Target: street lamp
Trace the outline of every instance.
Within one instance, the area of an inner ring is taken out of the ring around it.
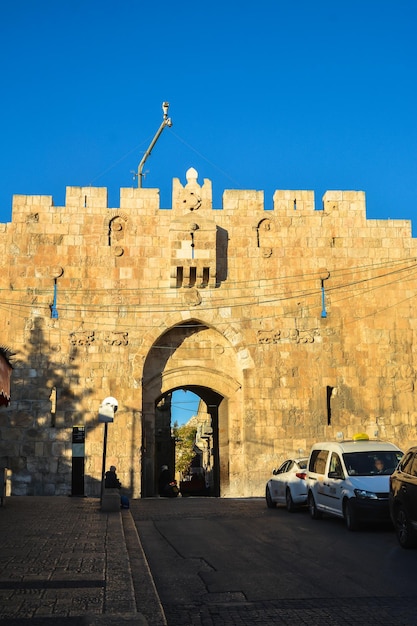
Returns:
[[[146,151],[138,167],[138,171],[137,175],[138,179],[138,188],[142,188],[143,172],[143,168],[146,160],[151,154],[152,150],[156,143],[159,137],[166,126],[171,127],[172,125],[172,120],[168,116],[169,103],[164,101],[162,105],[163,115],[163,119],[160,126],[157,131],[150,145]]]
[[[99,409],[98,419],[99,423],[104,423],[103,457],[102,464],[101,489],[101,496],[100,501],[102,502],[104,487],[104,479],[106,464],[107,435],[108,423],[112,423],[114,420],[114,416],[117,410],[118,406],[118,401],[113,397],[106,397],[102,402]]]

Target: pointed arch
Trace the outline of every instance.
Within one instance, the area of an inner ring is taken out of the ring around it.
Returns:
[[[141,493],[146,496],[153,495],[155,491],[159,458],[158,453],[158,433],[156,427],[157,405],[162,398],[167,396],[177,389],[193,389],[195,393],[205,400],[214,425],[214,438],[215,456],[217,460],[216,473],[217,495],[227,495],[229,491],[229,477],[230,459],[235,443],[230,433],[238,434],[236,440],[240,442],[242,438],[243,408],[242,395],[243,371],[239,357],[242,341],[240,335],[227,324],[220,332],[214,324],[208,324],[199,317],[190,314],[187,320],[183,316],[173,315],[165,321],[163,328],[151,329],[143,339],[141,353],[145,355],[141,369],[142,405],[142,476]],[[169,433],[166,423],[163,430]]]

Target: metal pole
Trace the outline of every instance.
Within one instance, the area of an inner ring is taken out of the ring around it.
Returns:
[[[104,430],[103,451],[102,469],[101,486],[101,493],[100,502],[102,503],[103,496],[104,490],[104,479],[106,464],[106,458],[107,438],[107,434],[108,424],[106,421],[104,424]]]
[[[163,120],[150,145],[146,151],[138,167],[138,188],[142,188],[143,168],[145,163],[163,130],[167,126],[172,127],[172,122],[171,118],[168,118],[168,113],[169,103],[165,101],[162,105],[163,113]]]

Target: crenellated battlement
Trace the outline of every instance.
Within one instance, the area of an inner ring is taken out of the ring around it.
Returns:
[[[213,208],[211,180],[205,179],[200,186],[197,171],[191,167],[186,173],[186,184],[173,178],[171,210],[161,210],[159,189],[146,188],[120,188],[120,207],[108,207],[108,188],[67,186],[64,206],[55,206],[52,196],[14,195],[12,221],[0,234],[0,242],[7,246],[7,233],[11,233],[12,241],[28,254],[37,246],[33,243],[58,241],[64,246],[109,247],[120,264],[133,249],[150,259],[169,252],[170,271],[163,273],[171,286],[199,283],[214,286],[227,275],[227,267],[239,265],[241,257],[280,258],[282,254],[298,256],[315,255],[317,250],[332,249],[333,260],[351,255],[369,255],[384,258],[401,254],[405,248],[408,254],[414,254],[415,242],[411,235],[411,222],[407,220],[367,220],[365,192],[332,190],[324,194],[321,206],[316,206],[313,190],[276,190],[273,195],[273,208],[265,209],[264,191],[255,190],[224,190],[221,208]],[[264,272],[276,272],[275,263],[269,263]],[[326,254],[320,252],[322,265],[327,265]]]
[[[66,207],[70,208],[82,208],[89,212],[95,209],[101,209],[108,208],[108,193],[107,188],[102,187],[98,188],[89,186],[90,187],[66,187]]]
[[[159,189],[145,188],[120,188],[120,207],[108,207],[108,190],[104,187],[88,187],[68,186],[66,190],[65,207],[56,207],[51,195],[13,195],[13,221],[19,221],[19,214],[50,211],[58,213],[79,211],[81,208],[85,214],[98,213],[104,209],[115,208],[135,211],[139,213],[154,213],[160,209],[160,196]],[[173,178],[171,210],[176,214],[196,211],[205,212],[213,209],[242,214],[265,211],[264,191],[255,190],[224,190],[221,207],[212,207],[212,183],[206,178],[201,186],[197,181],[198,174],[193,167],[187,173],[187,183],[183,186],[178,178]],[[292,216],[323,210],[327,213],[336,211],[340,214],[346,214],[352,211],[366,211],[364,191],[328,191],[324,194],[322,206],[315,207],[314,192],[309,190],[276,190],[273,195],[273,212]]]
[[[273,208],[266,210],[263,190],[224,190],[221,209],[213,208],[211,180],[205,179],[200,186],[197,171],[191,167],[186,173],[186,181],[183,185],[178,178],[173,179],[171,210],[161,210],[159,189],[145,188],[120,188],[120,207],[109,207],[107,187],[66,187],[65,206],[55,206],[51,196],[13,196],[13,220],[0,235],[0,243],[5,251],[10,244],[29,257],[35,255],[41,265],[43,255],[75,258],[82,248],[93,264],[100,255],[119,268],[118,275],[125,277],[133,275],[133,270],[122,269],[131,259],[145,258],[146,262],[136,273],[142,276],[146,265],[156,272],[154,279],[161,285],[176,288],[193,286],[216,287],[232,275],[258,276],[252,259],[259,259],[264,277],[283,273],[282,258],[305,259],[309,257],[314,268],[346,263],[351,257],[383,259],[416,254],[416,240],[411,238],[411,222],[404,220],[367,220],[365,194],[361,191],[326,191],[321,207],[316,206],[313,190],[276,190],[273,195]]]

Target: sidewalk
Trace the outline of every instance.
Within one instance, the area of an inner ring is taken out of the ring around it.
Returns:
[[[99,499],[60,497],[8,497],[0,511],[0,620],[2,624],[23,625],[30,619],[33,626],[58,624],[115,626],[119,624],[165,626],[166,621],[131,514],[129,510],[112,513],[101,513]]]

